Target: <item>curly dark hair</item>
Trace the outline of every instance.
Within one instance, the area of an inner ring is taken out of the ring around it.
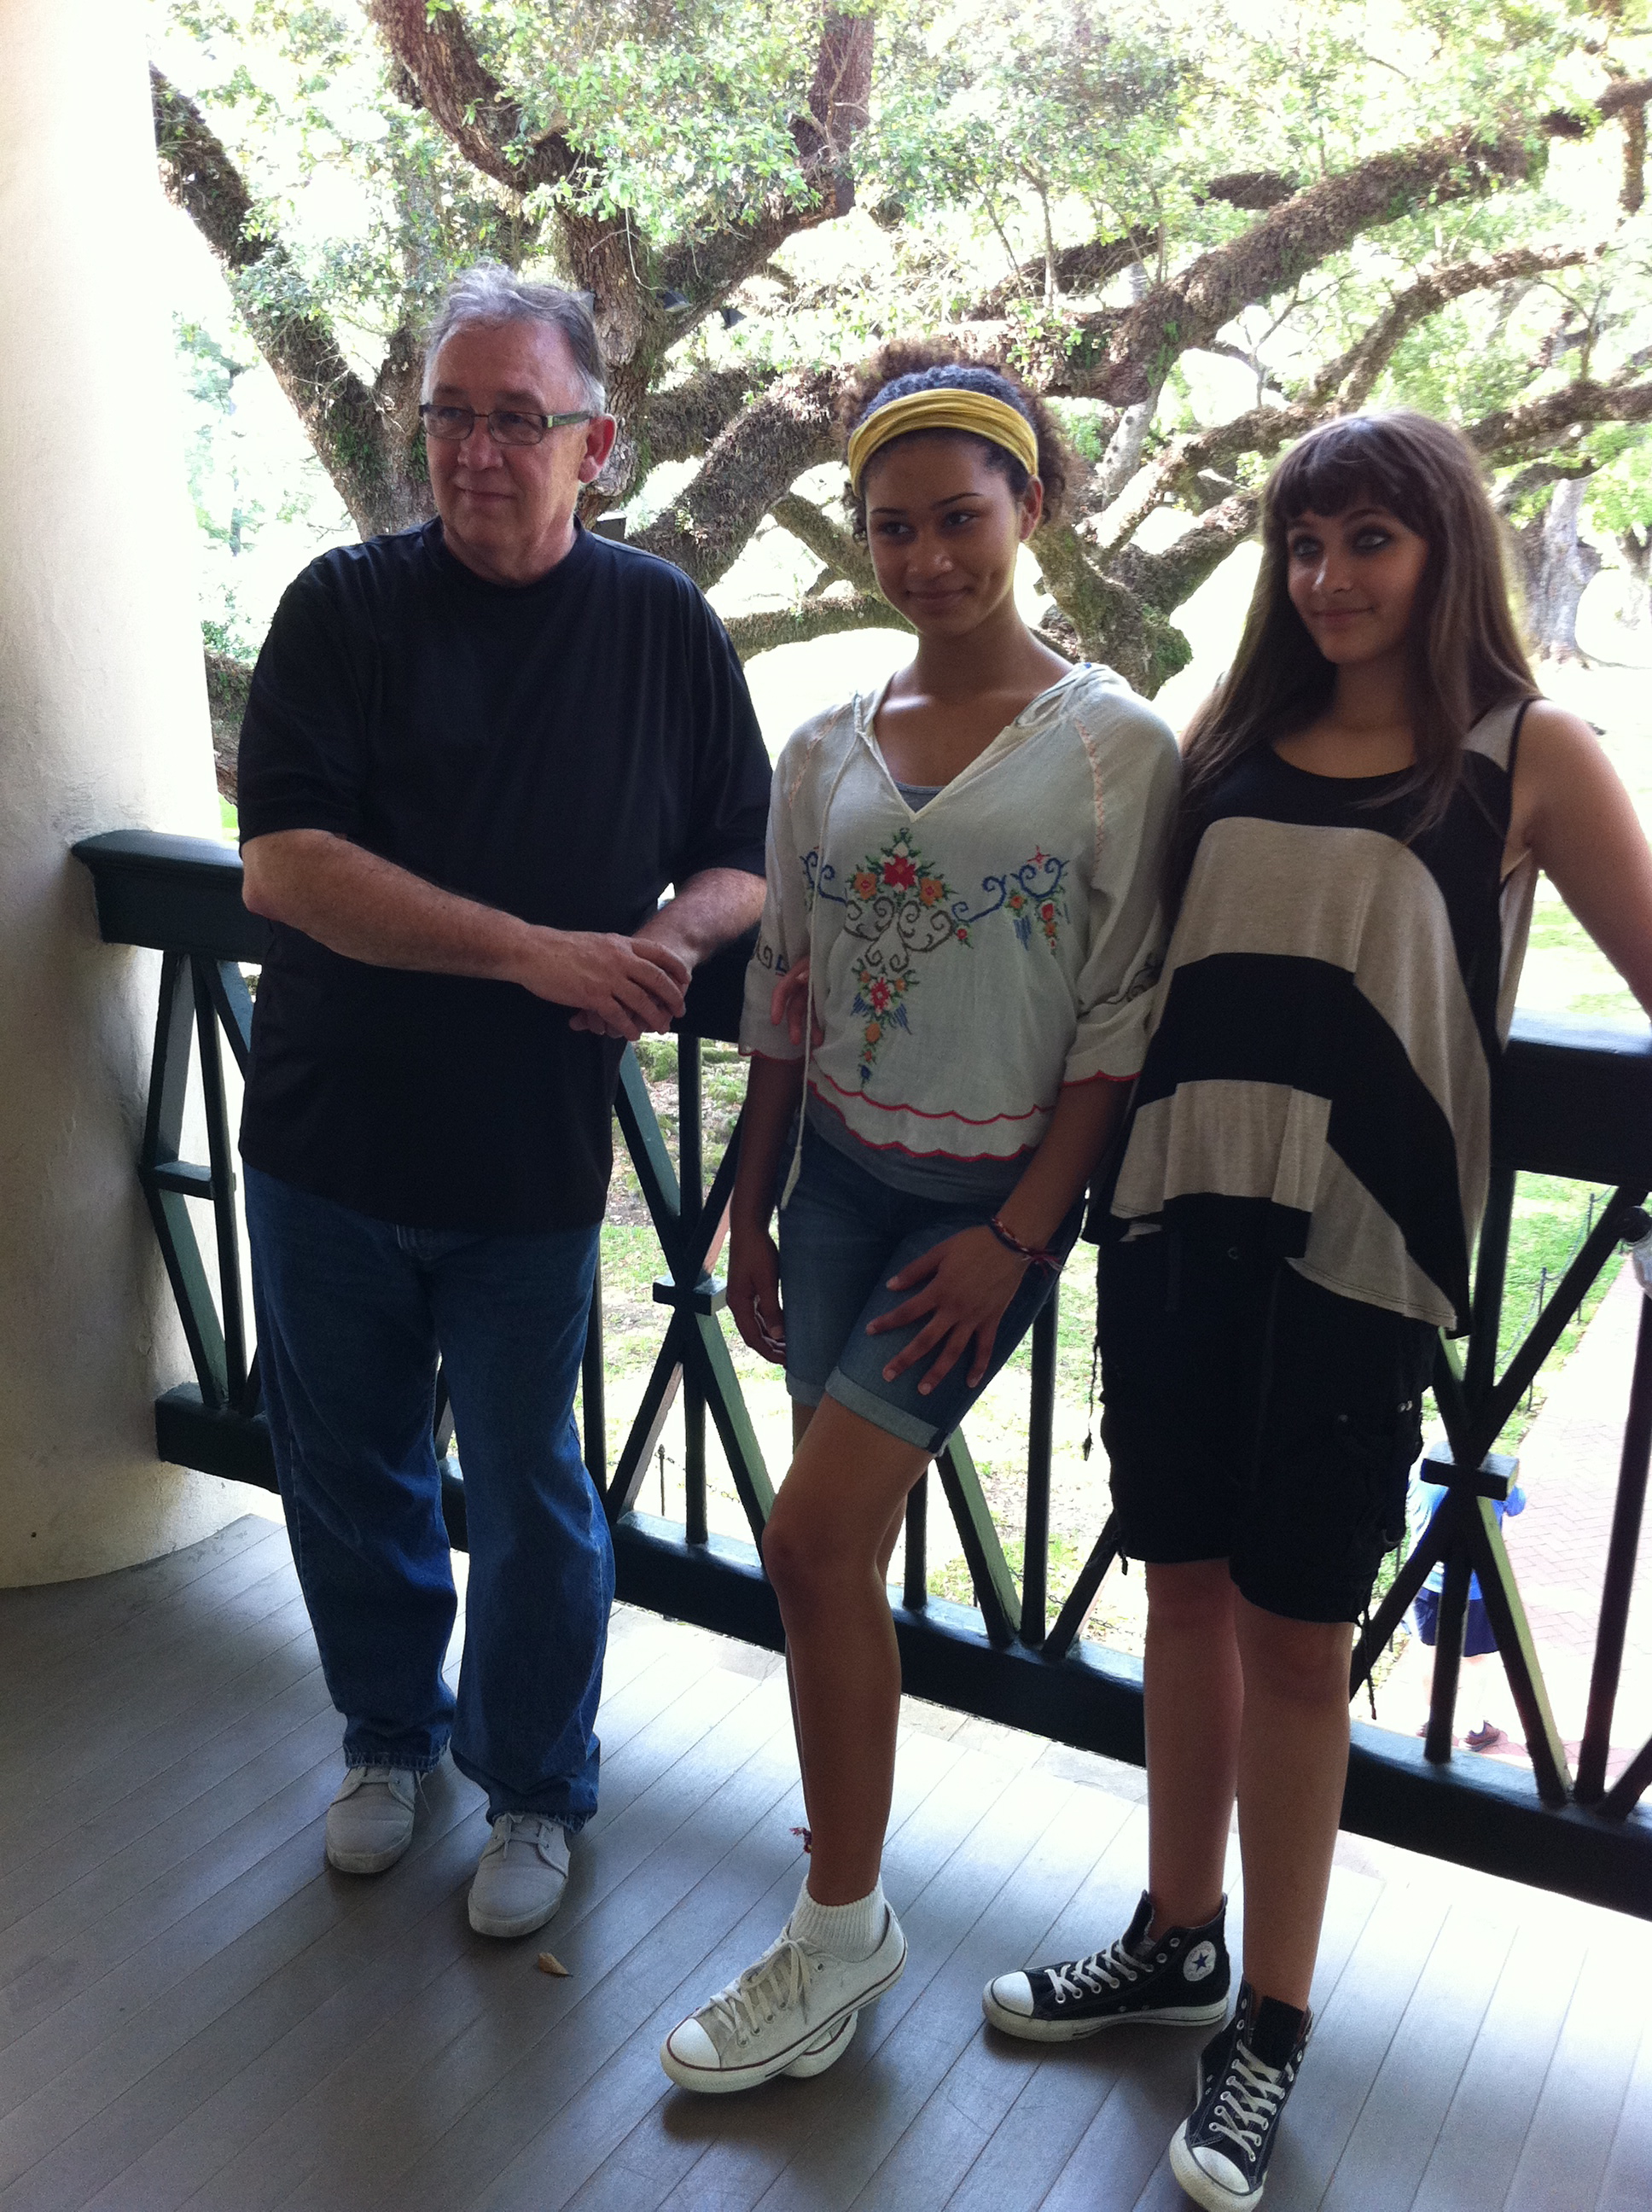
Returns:
[[[1006,403],[1028,420],[1035,430],[1044,501],[1040,526],[1059,519],[1069,477],[1069,450],[1050,410],[1013,372],[1001,366],[961,361],[942,343],[912,340],[892,341],[847,379],[837,402],[836,417],[845,451],[852,431],[881,404],[922,391],[955,389],[980,393]],[[1018,499],[1030,480],[1023,464],[1006,448],[984,437],[976,441]],[[855,537],[864,542],[866,533],[866,504],[851,490],[845,495]],[[903,434],[914,438],[970,434],[920,428]]]

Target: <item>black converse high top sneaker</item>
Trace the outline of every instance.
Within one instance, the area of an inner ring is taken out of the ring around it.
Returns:
[[[1195,2107],[1169,2144],[1172,2171],[1183,2191],[1207,2212],[1249,2212],[1260,2203],[1280,2114],[1297,2074],[1312,2026],[1312,2015],[1271,1998],[1258,1999],[1252,1985],[1245,1982],[1232,2021],[1204,2048],[1197,2072]]]
[[[1024,2039],[1055,2042],[1082,2039],[1120,2022],[1139,2021],[1171,2025],[1209,2025],[1224,2017],[1231,1972],[1224,1935],[1225,1898],[1216,1917],[1199,1928],[1172,1928],[1150,1940],[1152,1899],[1145,1891],[1125,1936],[1084,1958],[998,1977],[983,1990],[983,2012],[989,2024]]]

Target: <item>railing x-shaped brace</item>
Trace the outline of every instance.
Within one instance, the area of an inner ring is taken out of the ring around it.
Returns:
[[[234,1150],[226,1100],[219,1032],[227,1037],[243,1076],[250,1048],[252,1002],[246,981],[235,962],[169,951],[163,957],[149,1098],[138,1174],[154,1224],[206,1411],[252,1414],[260,1395],[256,1358],[248,1362],[235,1212]],[[210,1165],[185,1162],[179,1152],[191,1060],[191,1025],[199,1057]],[[208,1281],[186,1204],[191,1197],[213,1204],[222,1314]]]
[[[1576,1791],[1529,1624],[1502,1537],[1495,1504],[1506,1498],[1518,1463],[1491,1449],[1592,1286],[1615,1244],[1640,1231],[1645,1188],[1617,1188],[1500,1378],[1495,1374],[1498,1332],[1516,1170],[1500,1165],[1494,1172],[1478,1256],[1467,1357],[1460,1370],[1449,1341],[1442,1338],[1433,1386],[1447,1440],[1429,1451],[1424,1465],[1447,1493],[1355,1646],[1350,1692],[1357,1692],[1436,1565],[1444,1565],[1424,1756],[1436,1764],[1449,1759],[1470,1595],[1476,1580],[1525,1735],[1538,1790],[1545,1803],[1558,1807],[1571,1796],[1603,1802],[1603,1810],[1627,1813],[1652,1774],[1652,1745],[1604,1801],[1602,1788],[1652,1437],[1652,1315],[1643,1315],[1590,1701]],[[1647,1770],[1635,1789],[1631,1778],[1643,1764]],[[1613,1612],[1614,1576],[1622,1600]]]
[[[671,1162],[635,1055],[627,1049],[615,1107],[670,1273],[654,1281],[653,1299],[672,1311],[641,1405],[604,1493],[610,1524],[632,1510],[679,1389],[683,1396],[686,1541],[708,1540],[704,1416],[710,1411],[752,1534],[758,1546],[773,1501],[772,1486],[716,1315],[726,1301],[725,1285],[708,1273],[738,1167],[738,1128],[732,1133],[708,1195],[702,1192],[699,1039],[683,1035],[678,1041],[680,1181]],[[603,1484],[601,1322],[594,1302],[583,1383],[586,1461],[596,1480]]]
[[[610,1525],[633,1509],[679,1389],[684,1404],[684,1537],[690,1545],[708,1540],[704,1419],[711,1414],[755,1542],[760,1547],[774,1490],[716,1316],[726,1304],[725,1285],[709,1272],[737,1172],[740,1133],[738,1121],[710,1187],[704,1193],[701,1145],[701,1045],[687,1035],[678,1038],[678,1171],[674,1168],[635,1054],[626,1052],[615,1108],[669,1273],[653,1283],[653,1300],[671,1309],[671,1318],[612,1478],[605,1479],[600,1285],[592,1313],[582,1389],[586,1462],[603,1486]],[[1033,1395],[1043,1415],[1029,1441],[1029,1520],[1023,1590],[1019,1595],[972,1456],[961,1431],[953,1432],[937,1455],[936,1468],[959,1534],[989,1641],[1003,1648],[1020,1638],[1035,1646],[1043,1639],[1053,1388]],[[903,1602],[914,1612],[926,1604],[926,1482],[924,1477],[911,1493],[906,1519]],[[1056,1335],[1055,1301],[1052,1297],[1036,1323],[1032,1358],[1053,1386]]]

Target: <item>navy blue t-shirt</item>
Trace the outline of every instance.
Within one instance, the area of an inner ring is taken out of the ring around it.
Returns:
[[[569,554],[544,578],[520,588],[489,584],[453,557],[436,522],[324,554],[288,587],[259,657],[242,729],[238,781],[240,838],[310,828],[341,836],[449,891],[561,930],[633,932],[666,888],[718,866],[762,874],[770,769],[737,657],[723,629],[693,583],[670,564],[581,529]],[[528,1232],[587,1226],[601,1218],[610,1167],[610,1115],[622,1045],[571,1030],[567,1013],[513,984],[375,967],[343,957],[278,924],[258,990],[240,1149],[249,1164],[314,1194],[406,1226]]]

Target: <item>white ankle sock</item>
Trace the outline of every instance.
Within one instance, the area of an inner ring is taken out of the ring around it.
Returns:
[[[868,1960],[883,1939],[888,1910],[880,1881],[866,1897],[846,1905],[833,1906],[821,1905],[810,1895],[805,1880],[788,1923],[788,1932],[805,1942],[853,1964]]]

